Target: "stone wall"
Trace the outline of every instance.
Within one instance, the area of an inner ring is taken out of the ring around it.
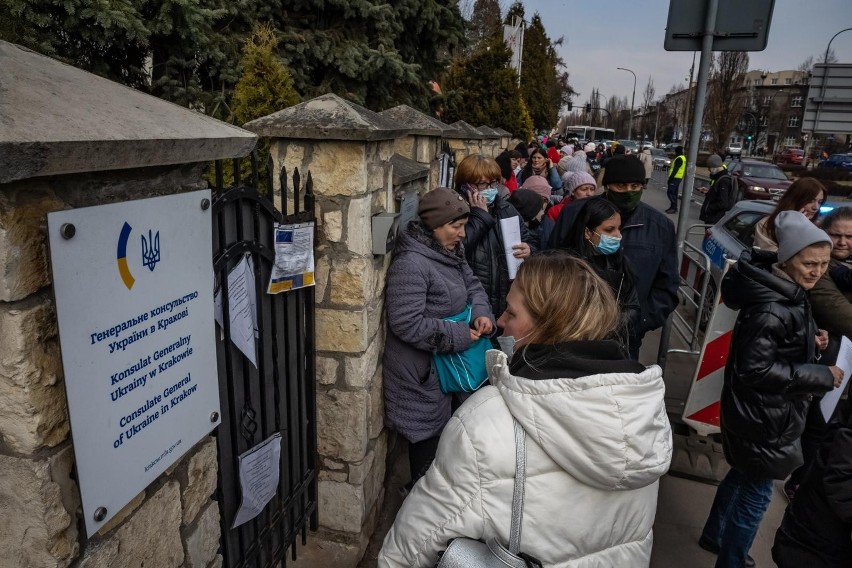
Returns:
[[[217,453],[214,438],[203,439],[168,470],[133,499],[91,538],[86,539],[76,478],[48,253],[47,214],[56,211],[186,192],[206,187],[200,165],[215,159],[246,156],[257,142],[253,134],[0,40],[0,67],[3,71],[3,96],[0,100],[0,248],[0,526],[0,568],[142,568],[209,568],[220,566],[218,505],[210,499],[217,485]]]
[[[207,437],[155,482],[141,493],[87,542],[80,511],[79,492],[73,477],[74,454],[70,434],[49,265],[46,224],[47,212],[200,189],[200,166],[181,166],[29,179],[0,184],[0,330],[0,486],[0,564],[0,568],[48,568],[72,566],[94,568],[140,566],[209,568],[221,565],[217,552],[220,534],[217,504],[210,499],[217,486],[217,455],[215,441]]]

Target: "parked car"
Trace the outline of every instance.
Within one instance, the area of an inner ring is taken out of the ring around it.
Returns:
[[[650,152],[652,157],[652,162],[655,169],[666,170],[671,166],[671,160],[665,150],[656,148],[651,148]]]
[[[849,171],[852,171],[852,154],[833,154],[827,159],[820,162],[818,166],[819,168],[834,169],[841,169]]]
[[[663,148],[666,152],[673,153],[678,146],[682,146],[680,142],[671,142],[663,146]]]
[[[787,148],[775,155],[774,162],[777,164],[790,164],[801,165],[804,157],[804,150],[797,148]]]
[[[742,145],[738,143],[734,144],[730,144],[725,150],[726,156],[737,157],[742,156]]]
[[[741,159],[743,160],[733,160],[727,163],[728,172],[737,180],[739,193],[738,200],[748,199],[753,200],[778,200],[792,183],[777,165],[757,160]]]
[[[725,263],[728,259],[735,260],[739,258],[743,251],[748,250],[753,246],[755,227],[758,221],[772,212],[775,203],[764,201],[740,201],[714,225],[707,228],[702,244],[702,250],[710,258],[710,278],[708,285],[706,300],[701,310],[700,321],[702,328],[706,326],[709,321],[714,305],[713,300],[724,273]]]
[[[628,154],[638,153],[639,149],[639,144],[634,140],[622,139],[617,141],[619,144],[624,146]]]
[[[642,150],[649,149],[654,149],[655,147],[652,141],[648,140],[644,140],[640,145]]]

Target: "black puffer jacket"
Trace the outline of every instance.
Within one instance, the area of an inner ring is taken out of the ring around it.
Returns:
[[[777,254],[756,251],[745,254],[723,279],[721,289],[725,304],[730,308],[740,310],[732,336],[721,399],[721,424],[724,453],[729,464],[747,475],[761,479],[782,479],[803,463],[800,440],[812,395],[824,393],[833,387],[833,378],[827,366],[814,363],[816,326],[813,320],[805,290],[795,283],[772,273],[772,265],[777,259]]]
[[[471,213],[465,229],[465,237],[463,241],[466,258],[472,270],[484,287],[496,320],[506,308],[506,296],[509,290],[509,282],[508,271],[499,219],[516,216],[519,224],[522,242],[529,244],[532,250],[536,250],[534,239],[517,210],[502,197],[497,197],[488,212],[476,207],[471,207]]]
[[[833,434],[827,437],[814,463],[791,504],[787,509],[782,523],[776,534],[772,555],[780,568],[849,568],[852,564],[852,421],[847,421],[846,425],[838,428]]]

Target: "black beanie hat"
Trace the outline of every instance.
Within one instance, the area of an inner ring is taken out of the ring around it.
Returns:
[[[517,189],[509,196],[508,200],[521,215],[526,222],[531,221],[542,209],[545,202],[543,197],[538,193],[529,189]]]
[[[515,150],[521,154],[522,159],[527,160],[529,159],[529,153],[528,148],[526,144],[521,142],[516,145]]]
[[[612,183],[645,183],[645,171],[644,166],[638,158],[632,155],[618,155],[609,159],[605,165],[605,171],[602,183],[605,186]]]

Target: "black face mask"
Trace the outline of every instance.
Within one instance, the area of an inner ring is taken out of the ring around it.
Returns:
[[[641,201],[643,190],[626,192],[616,192],[608,190],[606,194],[607,199],[614,205],[617,207],[622,214],[628,214],[633,212],[638,206]]]

